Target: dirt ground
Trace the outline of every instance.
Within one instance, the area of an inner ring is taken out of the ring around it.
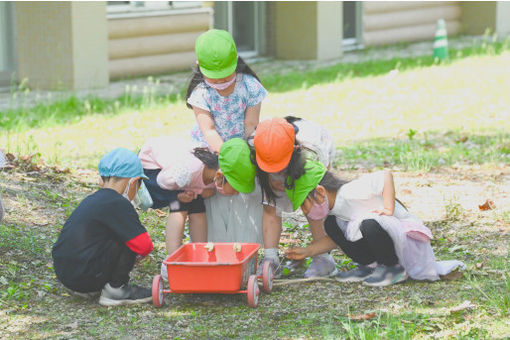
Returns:
[[[338,338],[352,337],[348,331],[353,327],[359,332],[377,337],[453,337],[469,335],[475,337],[510,337],[510,323],[504,311],[500,312],[490,293],[510,294],[501,284],[508,270],[510,235],[510,167],[467,166],[463,168],[442,168],[433,172],[394,172],[397,195],[415,215],[423,219],[434,234],[433,246],[438,260],[459,259],[466,263],[467,269],[462,277],[431,283],[409,281],[403,284],[381,289],[368,288],[363,285],[321,281],[277,287],[271,295],[261,295],[258,309],[249,309],[245,296],[223,295],[165,295],[166,305],[159,309],[149,305],[115,308],[105,308],[98,305],[96,300],[85,300],[71,296],[56,279],[52,270],[51,247],[67,217],[81,200],[97,188],[95,170],[74,170],[69,173],[64,169],[46,167],[38,171],[26,171],[17,167],[3,172],[0,187],[7,213],[0,225],[0,338],[122,338],[145,339],[160,337],[167,338]],[[142,219],[155,243],[155,252],[134,272],[133,281],[148,286],[157,272],[164,253],[164,219],[152,211],[142,214]],[[352,314],[366,315],[370,312],[378,313],[378,320],[351,326]],[[306,229],[297,228],[284,237],[302,240],[309,238]],[[461,316],[453,315],[451,309],[469,300],[471,304]],[[495,209],[483,211],[479,208],[488,198],[494,202]],[[339,172],[342,177],[356,178],[360,172]],[[338,250],[334,255],[340,264],[344,258]],[[292,242],[285,241],[282,249]]]

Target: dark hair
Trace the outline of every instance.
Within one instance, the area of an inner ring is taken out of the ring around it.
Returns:
[[[207,148],[203,147],[198,147],[193,149],[193,155],[205,164],[206,167],[217,170],[219,167],[218,156],[216,153],[212,152]]]
[[[331,192],[336,191],[337,191],[345,184],[349,182],[339,178],[331,172],[327,170],[323,177],[319,183],[319,185],[323,186],[326,190]]]
[[[292,124],[297,121],[301,121],[303,119],[301,118],[293,116],[290,116],[290,115],[283,118],[289,123]]]
[[[193,73],[188,86],[186,94],[186,106],[191,109],[193,108],[187,101],[191,95],[196,86],[201,83],[204,79],[203,75],[200,70],[199,66],[197,65],[196,69],[193,69]],[[235,72],[238,73],[248,74],[254,77],[260,82],[260,80],[253,70],[248,66],[240,56],[238,56],[237,66]]]

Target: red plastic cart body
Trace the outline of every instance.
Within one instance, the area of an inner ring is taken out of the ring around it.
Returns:
[[[234,250],[233,243],[214,243],[214,248],[210,251],[204,247],[208,243],[190,243],[182,246],[168,257],[163,263],[167,266],[170,291],[176,293],[237,293],[241,288],[245,286],[250,275],[255,273],[257,252],[259,248],[259,244],[255,243],[239,243],[241,246],[241,251],[237,252]]]
[[[169,280],[168,285],[169,289],[164,289],[163,281],[161,275],[156,275],[153,281],[152,292],[154,305],[158,307],[162,306],[164,302],[163,293],[209,293],[232,294],[247,294],[248,304],[252,307],[256,307],[258,303],[259,289],[256,273],[257,265],[257,254],[259,247],[259,243],[213,243],[213,248],[210,250],[206,248],[207,243],[190,243],[182,246],[164,260],[163,264],[167,266]],[[264,291],[269,294],[272,290],[273,274],[272,267],[269,262],[265,262],[263,267],[261,277]]]

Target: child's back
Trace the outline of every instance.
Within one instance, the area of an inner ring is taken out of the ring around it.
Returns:
[[[137,258],[145,256],[153,250],[153,244],[146,230],[140,222],[138,215],[131,203],[140,188],[141,178],[147,178],[144,174],[140,161],[136,155],[127,149],[117,148],[103,157],[98,165],[102,189],[84,199],[68,218],[52,250],[55,273],[64,286],[76,293],[89,295],[101,292],[99,303],[103,305],[115,305],[147,302],[151,301],[151,290],[129,284],[129,277]]]
[[[138,216],[132,204],[121,195],[112,189],[105,188],[98,191],[84,199],[68,218],[53,248],[54,267],[57,276],[61,282],[72,284],[85,276],[94,275],[100,271],[108,259],[105,253],[109,250],[113,243],[124,243],[146,232],[139,220]],[[149,253],[152,249],[147,242],[143,243],[134,241],[129,244],[141,249],[146,248],[142,253]]]

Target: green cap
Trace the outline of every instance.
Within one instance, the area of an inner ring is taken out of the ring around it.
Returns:
[[[198,36],[195,46],[195,50],[200,70],[206,77],[213,79],[219,79],[224,78],[234,73],[237,66],[237,52],[235,43],[230,33],[224,30],[212,29]]]
[[[243,193],[249,193],[253,191],[255,187],[255,180],[256,172],[255,167],[250,158],[250,149],[246,141],[240,138],[232,138],[222,144],[218,159],[220,168],[229,184],[237,191]]]
[[[294,189],[285,189],[288,197],[292,203],[294,210],[297,210],[303,203],[305,199],[311,191],[315,189],[320,182],[324,176],[327,170],[323,164],[317,161],[307,160],[305,164],[305,173],[294,182]],[[289,183],[289,178],[287,178],[287,183]]]

